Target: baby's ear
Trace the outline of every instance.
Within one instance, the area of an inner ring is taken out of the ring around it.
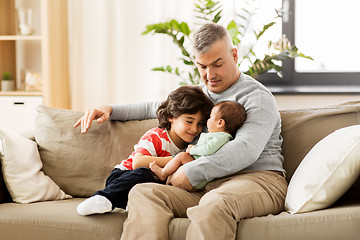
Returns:
[[[218,122],[217,127],[222,128],[225,126],[225,120],[223,119],[219,119]]]

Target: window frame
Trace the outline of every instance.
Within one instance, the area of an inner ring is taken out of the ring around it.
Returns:
[[[291,89],[296,92],[302,92],[297,88],[306,86],[308,88],[303,88],[305,92],[309,92],[350,93],[348,92],[356,93],[360,93],[360,72],[296,72],[295,67],[295,59],[284,60],[282,69],[283,77],[281,78],[274,72],[270,72],[260,75],[257,79],[265,85],[271,87],[275,87],[280,91],[279,89],[283,88],[291,92]],[[291,43],[296,45],[295,38],[295,0],[284,0],[282,2],[288,1],[289,6],[289,10],[283,14],[288,14],[288,21],[286,22],[282,18],[282,33],[285,34]],[[308,53],[311,57],[311,53]],[[317,89],[312,91],[311,89]]]

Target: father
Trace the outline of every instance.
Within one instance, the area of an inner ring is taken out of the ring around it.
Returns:
[[[252,78],[240,72],[237,65],[238,59],[237,49],[233,47],[231,39],[226,29],[214,23],[207,23],[200,28],[195,36],[194,51],[197,66],[203,81],[200,86],[203,90],[215,103],[226,100],[234,100],[244,105],[247,113],[247,118],[243,126],[237,131],[235,139],[226,144],[213,155],[201,157],[181,167],[169,179],[170,185],[163,185],[152,183],[139,184],[132,189],[129,195],[128,208],[129,212],[121,239],[169,239],[168,224],[173,217],[189,217],[191,223],[187,233],[187,239],[219,239],[235,239],[237,223],[242,219],[270,214],[276,214],[282,212],[287,188],[287,182],[283,176],[284,170],[282,166],[283,160],[281,153],[281,124],[279,112],[273,96],[264,86]],[[155,118],[157,103],[139,103],[135,104],[109,105],[89,110],[74,126],[81,125],[82,132],[86,132],[95,118],[100,123],[109,120],[127,120],[151,118]],[[195,192],[192,187],[204,180],[211,181],[203,190]],[[183,158],[192,156],[184,153]]]

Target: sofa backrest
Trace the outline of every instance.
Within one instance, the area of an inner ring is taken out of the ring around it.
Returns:
[[[73,124],[81,117],[83,113],[70,110],[56,109],[43,106],[39,106],[35,129],[35,139],[38,143],[40,155],[43,163],[43,171],[67,193],[75,197],[89,197],[96,191],[104,187],[104,182],[116,164],[128,157],[140,137],[149,129],[157,125],[157,120],[133,121],[127,122],[111,121],[101,124],[94,123],[88,133],[82,135],[79,128],[72,128]],[[282,127],[284,166],[287,172],[287,180],[289,181],[297,167],[305,156],[316,143],[332,132],[340,128],[360,123],[360,101],[321,108],[280,111],[282,122]],[[7,201],[9,196],[0,174],[0,203]],[[360,180],[353,186],[360,186]]]
[[[89,130],[85,135],[80,132],[80,127],[76,128],[71,127],[84,113],[68,110],[51,108],[43,106],[37,107],[38,113],[35,123],[35,139],[39,147],[40,156],[43,163],[43,171],[47,175],[66,193],[76,197],[89,197],[98,190],[104,188],[106,179],[115,166],[128,157],[134,149],[134,146],[145,132],[151,128],[157,126],[157,120],[131,121],[126,122],[116,121],[110,121],[100,124],[94,121]]]
[[[286,110],[280,111],[282,122],[282,132],[281,134],[283,138],[282,153],[284,157],[284,167],[287,172],[287,180],[289,181],[297,167],[302,160],[315,144],[328,135],[338,129],[352,125],[356,125],[360,123],[360,101],[355,101],[337,105],[319,108],[292,110]]]

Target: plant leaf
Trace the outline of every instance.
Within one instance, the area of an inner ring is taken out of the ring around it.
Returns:
[[[220,10],[214,17],[212,21],[212,22],[216,23],[220,20],[222,16],[221,17],[222,10]]]
[[[275,24],[276,24],[275,22],[271,22],[263,26],[263,29],[258,33],[260,34],[256,34],[256,38],[259,39],[269,28]]]
[[[227,29],[232,39],[232,43],[233,41],[234,45],[237,45],[239,42],[240,44],[240,39],[237,37],[241,34],[240,33],[238,29],[238,27],[234,20],[232,21],[228,24]]]
[[[170,74],[172,71],[172,67],[168,65],[166,67],[166,72],[167,70]]]
[[[150,69],[153,71],[158,71],[165,72],[165,68],[163,67],[157,67]]]
[[[181,32],[187,36],[189,36],[191,32],[187,23],[183,22],[180,24],[180,26]]]

